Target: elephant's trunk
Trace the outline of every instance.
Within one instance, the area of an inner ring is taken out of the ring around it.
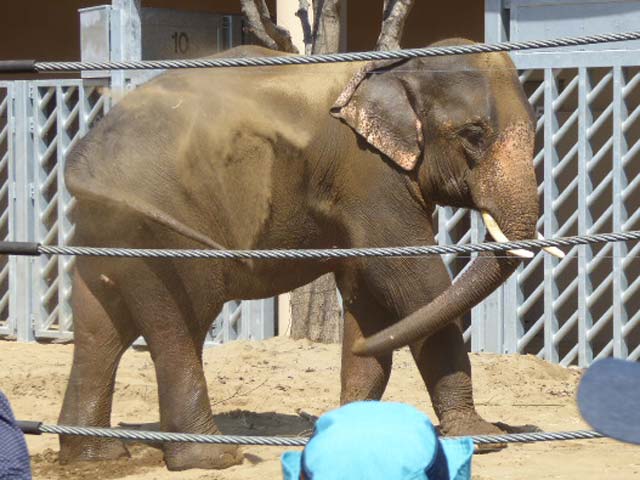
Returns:
[[[472,194],[476,207],[494,218],[504,236],[513,241],[535,237],[535,226],[538,215],[537,184],[532,162],[533,136],[531,128],[527,125],[520,123],[508,128],[496,143],[491,153],[492,162],[485,162],[486,167],[479,166],[472,174],[477,177],[470,184],[479,185]],[[520,260],[511,253],[481,253],[473,263],[454,283],[431,302],[390,327],[353,345],[354,353],[361,355],[375,355],[403,346],[432,335],[471,309],[494,291],[514,272]]]

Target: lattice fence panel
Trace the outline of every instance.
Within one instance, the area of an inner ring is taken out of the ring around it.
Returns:
[[[505,347],[503,351],[507,353],[537,353],[542,350],[544,342],[543,332],[544,328],[544,256],[539,254],[521,266],[516,273],[508,280],[505,297],[508,305],[505,309],[505,313],[509,318],[504,320],[505,338]],[[534,111],[536,120],[536,128],[534,156],[534,166],[539,184],[538,189],[539,206],[541,214],[537,226],[538,231],[543,231],[544,223],[544,142],[545,124],[544,107],[545,93],[544,72],[539,70],[528,70],[520,73],[520,79]]]
[[[436,230],[435,235],[435,239],[438,244],[450,244],[468,243],[472,241],[471,232],[471,216],[469,211],[465,209],[456,209],[449,207],[437,207],[434,216],[434,223]],[[454,278],[461,272],[470,261],[470,257],[466,257],[453,255],[445,255],[441,257],[444,262],[451,277]],[[470,346],[471,332],[471,312],[462,319],[465,343]]]
[[[618,67],[614,69],[614,168],[614,229],[623,231],[640,229],[640,67]],[[636,360],[640,359],[640,243],[632,244],[614,244],[614,299],[614,352],[616,356]]]
[[[0,84],[0,239],[5,240],[13,240],[12,231],[12,206],[13,202],[12,193],[12,166],[13,142],[12,119],[13,114],[12,107],[12,93],[10,84]],[[11,293],[10,288],[11,272],[13,261],[9,256],[3,255],[0,259],[0,335],[14,335],[16,331],[15,319],[10,311],[10,303]]]
[[[64,185],[63,172],[66,155],[75,144],[106,112],[108,102],[101,92],[101,86],[76,81],[54,82],[44,82],[33,82],[30,90],[33,151],[35,167],[33,189],[35,216],[35,235],[37,240],[44,244],[55,245],[69,244],[73,237],[74,228],[71,219],[74,202]],[[37,257],[34,274],[34,328],[36,338],[69,338],[72,334],[72,315],[69,302],[71,291],[70,271],[74,262],[74,257],[55,256],[47,257]]]
[[[579,234],[594,234],[612,231],[613,209],[613,71],[609,68],[579,68],[580,149],[579,154]],[[613,244],[579,247],[579,298],[578,313],[579,323],[578,364],[587,365],[597,358],[610,355],[613,350],[613,304],[612,299],[613,269],[612,259]]]
[[[640,228],[640,181],[635,181],[639,172],[640,128],[638,103],[640,99],[640,69],[636,67],[610,67],[592,68],[580,67],[560,70],[547,68],[522,71],[520,77],[537,117],[535,166],[540,185],[541,217],[538,225],[547,237],[580,234],[591,234]],[[640,355],[640,315],[635,314],[640,306],[637,280],[640,268],[635,258],[640,249],[623,243],[573,248],[563,260],[540,254],[520,267],[514,278],[505,285],[505,303],[514,305],[516,316],[508,318],[510,308],[505,308],[505,352],[534,353],[555,363],[587,365],[598,358],[612,355],[637,359]]]

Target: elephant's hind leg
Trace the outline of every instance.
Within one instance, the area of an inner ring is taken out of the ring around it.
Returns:
[[[201,357],[202,347],[207,330],[221,306],[212,298],[214,288],[196,264],[181,264],[182,276],[177,266],[168,262],[133,260],[126,276],[130,285],[125,296],[135,319],[149,347],[154,364],[158,386],[160,409],[160,422],[162,431],[210,434],[220,434],[213,418]],[[225,468],[241,462],[242,457],[237,446],[229,445],[210,445],[187,443],[165,443],[163,447],[165,463],[170,470],[183,470],[193,468]]]
[[[74,315],[74,334],[75,342],[72,368],[59,420],[59,424],[86,426],[109,427],[116,370],[121,356],[139,334],[131,320],[127,310],[106,276],[100,276],[99,260],[79,257],[73,279],[72,303]],[[113,459],[128,455],[127,448],[118,440],[68,436],[60,436],[60,462],[66,463],[78,460],[102,460]]]

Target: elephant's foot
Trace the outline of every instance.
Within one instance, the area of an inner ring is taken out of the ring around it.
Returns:
[[[129,451],[122,441],[111,439],[90,439],[65,437],[60,443],[59,461],[62,465],[82,461],[95,461],[116,460],[120,458],[126,458],[130,457]]]
[[[449,436],[461,436],[499,434],[504,433],[499,427],[485,420],[476,412],[473,410],[471,411],[453,411],[443,415],[440,421],[440,431],[442,435]]]
[[[542,429],[535,425],[530,424],[520,425],[511,425],[501,422],[495,422],[494,425],[500,429],[504,433],[510,434],[515,433],[531,433],[542,432]]]
[[[238,446],[234,445],[181,444],[165,444],[163,448],[164,452],[164,458],[168,469],[172,471],[177,471],[195,468],[210,469],[224,469],[242,463],[243,457],[241,450]]]
[[[439,429],[441,434],[447,436],[461,436],[484,435],[498,435],[504,433],[498,426],[485,420],[475,411],[469,412],[452,412],[442,417]],[[493,444],[484,444],[476,445],[475,453],[487,453],[499,451],[507,447],[507,443],[495,443]]]

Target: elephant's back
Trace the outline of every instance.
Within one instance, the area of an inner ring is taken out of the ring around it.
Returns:
[[[238,69],[237,76],[226,70],[203,70],[175,71],[158,77],[128,95],[77,145],[68,160],[65,176],[70,191],[81,200],[116,197],[123,203],[160,206],[183,223],[209,225],[212,230],[208,234],[226,246],[237,248],[254,248],[271,222],[286,221],[290,214],[273,211],[274,197],[301,195],[304,188],[306,154],[322,132],[324,123],[334,120],[328,111],[350,74],[341,70],[332,78],[321,82],[322,76],[296,67],[287,73],[286,69]]]

